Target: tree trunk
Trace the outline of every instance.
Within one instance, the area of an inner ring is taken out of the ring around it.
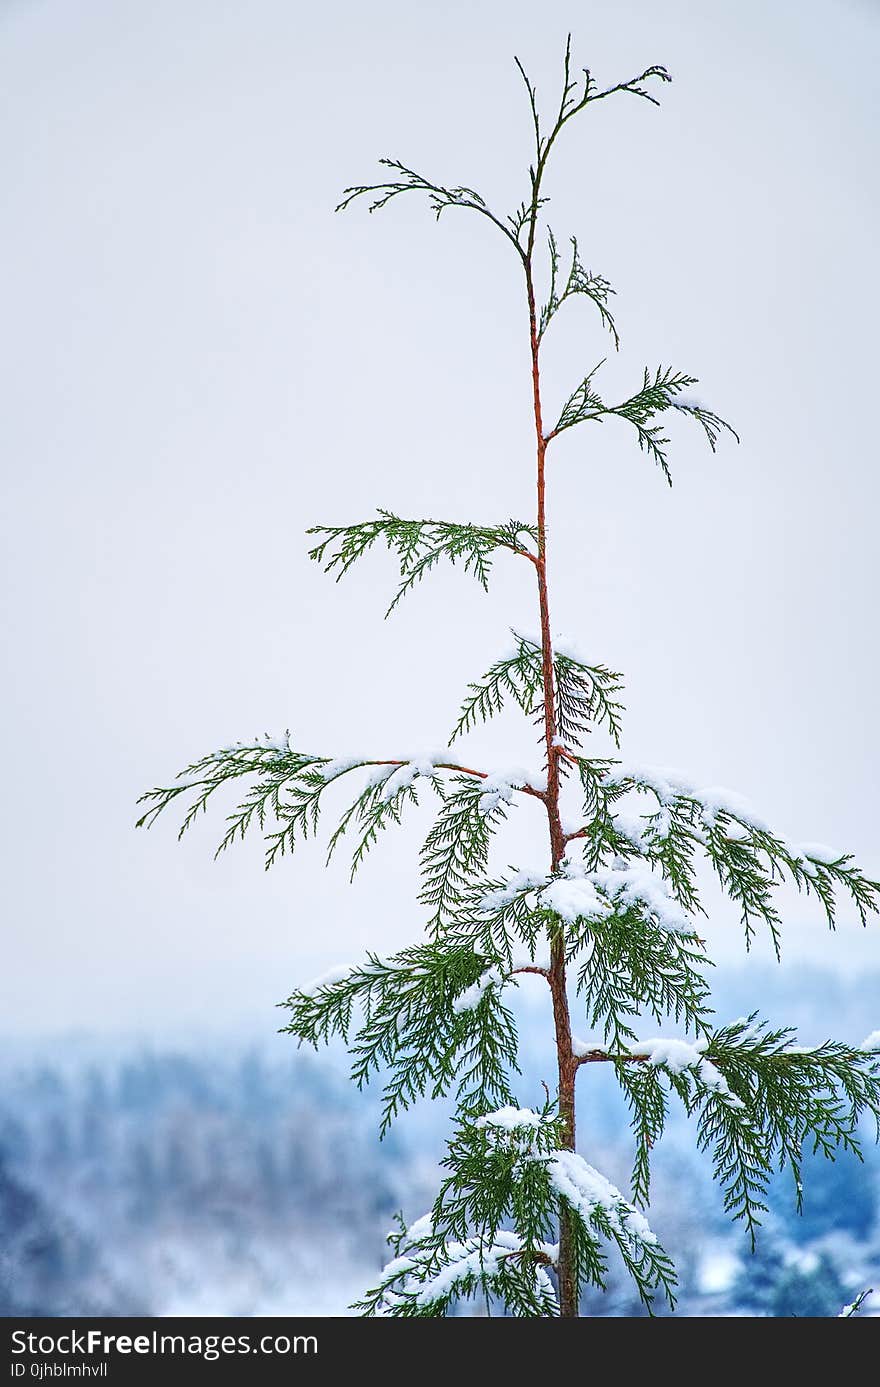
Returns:
[[[553,659],[548,595],[545,496],[545,466],[546,442],[543,432],[540,391],[539,346],[534,290],[531,273],[531,241],[525,265],[530,323],[533,399],[537,449],[537,515],[538,549],[536,566],[540,615],[543,694],[547,773],[546,805],[551,845],[551,870],[555,871],[564,857],[566,841],[559,814],[559,749],[556,743],[557,734]],[[575,1096],[576,1064],[573,1057],[570,1018],[566,986],[565,947],[563,938],[558,934],[551,942],[551,964],[549,976],[553,1007],[557,1052],[559,1110],[563,1125],[562,1145],[573,1152],[576,1138]],[[560,1317],[577,1317],[579,1313],[577,1281],[574,1264],[570,1216],[566,1205],[560,1200],[558,1277]]]

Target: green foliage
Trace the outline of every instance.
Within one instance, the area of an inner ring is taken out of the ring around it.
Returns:
[[[453,564],[462,561],[465,572],[472,573],[486,592],[494,553],[501,548],[520,556],[531,557],[531,553],[524,541],[537,539],[535,526],[511,520],[499,528],[430,520],[405,520],[385,511],[378,511],[379,519],[342,527],[315,526],[307,533],[324,536],[309,552],[311,559],[325,564],[325,572],[336,572],[337,582],[380,539],[398,558],[402,582],[386,613],[390,614],[402,598],[443,558]]]
[[[706,1034],[710,1014],[708,985],[701,971],[707,964],[703,946],[697,935],[672,932],[657,922],[643,902],[617,909],[598,920],[581,921],[569,946],[573,962],[583,958],[577,973],[577,989],[583,1003],[588,1024],[615,1048],[636,1037],[635,1023],[646,1014],[660,1022],[669,1017],[683,1024],[687,1033]]]
[[[470,884],[486,869],[492,832],[507,814],[502,802],[486,813],[481,808],[483,792],[482,783],[466,776],[457,776],[438,816],[428,834],[421,852],[422,886],[419,899],[433,911],[428,927],[436,931],[454,921]]]
[[[637,1200],[647,1198],[647,1152],[661,1138],[668,1113],[666,1092],[674,1092],[697,1122],[697,1139],[700,1149],[712,1151],[715,1176],[723,1190],[725,1211],[744,1222],[754,1248],[755,1232],[766,1206],[763,1199],[773,1171],[787,1166],[792,1171],[800,1204],[802,1152],[806,1144],[831,1160],[839,1148],[859,1155],[858,1126],[864,1113],[880,1111],[880,1058],[835,1041],[804,1049],[793,1044],[795,1033],[789,1028],[772,1028],[754,1014],[704,1036],[688,1055],[677,1048],[669,1061],[649,1046],[646,1061],[637,1043],[614,1057],[617,1075],[632,1111],[637,1148],[634,1182]]]
[[[401,1110],[423,1095],[438,1098],[453,1090],[460,1103],[479,1112],[510,1100],[509,1075],[518,1072],[515,1020],[500,997],[506,980],[496,969],[485,982],[491,963],[466,946],[437,943],[408,948],[385,962],[371,953],[365,964],[338,979],[320,982],[307,991],[295,991],[283,1005],[292,1013],[284,1030],[316,1048],[336,1035],[349,1042],[353,1060],[352,1077],[360,1088],[375,1074],[384,1073],[382,1134]]]
[[[568,654],[555,652],[553,660],[556,726],[558,736],[568,749],[581,746],[583,737],[595,728],[605,726],[616,746],[620,746],[622,705],[616,698],[622,687],[622,676],[603,665],[585,665]]]
[[[556,1314],[559,1306],[547,1271],[554,1249],[548,1245],[525,1250],[516,1234],[503,1230],[493,1239],[477,1236],[458,1243],[435,1233],[429,1216],[425,1216],[408,1229],[403,1219],[387,1239],[395,1255],[383,1270],[381,1281],[353,1306],[365,1316],[440,1317],[447,1315],[457,1304],[483,1296],[488,1304],[495,1296],[513,1316],[546,1317]]]
[[[255,824],[263,831],[269,817],[280,818],[284,810],[280,798],[281,791],[290,784],[305,781],[321,759],[295,752],[288,745],[271,742],[267,736],[264,742],[238,743],[208,754],[186,767],[178,776],[174,785],[152,789],[141,796],[138,801],[149,806],[137,821],[137,827],[150,827],[163,811],[182,797],[192,797],[192,802],[183,819],[178,836],[182,837],[207,808],[208,802],[217,791],[244,777],[255,779],[235,814],[228,819],[229,827],[217,851],[217,855]]]
[[[449,1171],[430,1214],[408,1230],[404,1224],[389,1238],[395,1254],[378,1284],[358,1307],[368,1314],[429,1317],[446,1314],[455,1300],[471,1298],[479,1292],[499,1297],[516,1315],[547,1316],[558,1311],[547,1268],[555,1266],[559,1249],[547,1240],[553,1233],[560,1198],[571,1215],[578,1281],[604,1287],[607,1245],[614,1247],[632,1276],[642,1299],[649,1307],[658,1288],[673,1305],[675,1278],[672,1264],[642,1216],[610,1183],[578,1156],[562,1148],[561,1127],[549,1103],[539,1112],[509,1108],[460,1121],[451,1139],[444,1165]]]
[[[559,285],[559,271],[560,259],[557,245],[552,232],[548,227],[548,237],[550,261],[550,285],[547,303],[540,311],[538,323],[538,340],[542,339],[550,322],[564,302],[573,296],[582,295],[590,299],[598,310],[601,321],[613,338],[616,350],[620,343],[614,320],[608,307],[608,298],[615,292],[606,279],[585,269],[579,257],[577,240],[573,235],[570,239],[572,248],[571,264],[564,286]]]
[[[419,762],[360,760],[333,763],[329,758],[305,755],[272,743],[265,747],[258,742],[252,745],[237,744],[211,753],[185,768],[174,785],[152,789],[139,798],[149,806],[136,825],[150,827],[161,812],[176,802],[182,794],[194,797],[177,835],[181,838],[206,808],[208,801],[216,791],[243,777],[254,777],[241,802],[227,816],[227,829],[217,849],[217,856],[254,827],[264,834],[267,845],[265,864],[268,868],[302,841],[317,833],[327,787],[353,771],[368,770],[367,778],[341,815],[329,838],[328,861],[345,834],[353,829],[355,842],[352,858],[352,877],[381,833],[390,823],[400,824],[405,805],[418,803],[418,794],[413,782],[421,776],[441,798],[444,792],[441,772],[451,768],[434,765],[430,760]]]
[[[593,379],[604,362],[600,361],[586,376],[564,404],[556,424],[548,436],[548,441],[564,431],[589,420],[600,421],[609,417],[619,417],[634,426],[639,446],[658,464],[670,486],[672,478],[668,463],[667,448],[670,442],[661,425],[651,422],[670,410],[692,417],[701,426],[714,453],[721,430],[725,430],[738,440],[738,436],[730,425],[712,411],[688,398],[675,398],[683,391],[697,384],[697,378],[669,368],[658,367],[652,376],[646,367],[641,389],[620,404],[608,406],[594,388]]]
[[[448,187],[435,183],[397,160],[384,157],[379,159],[380,166],[392,170],[392,178],[374,185],[353,185],[343,189],[343,198],[334,210],[343,211],[359,198],[368,197],[370,213],[385,207],[389,201],[406,193],[415,192],[424,195],[438,222],[442,213],[449,208],[459,208],[475,212],[491,221],[521,253],[517,239],[504,221],[493,213],[479,193],[468,187]]]
[[[566,123],[590,104],[618,93],[629,93],[659,104],[644,85],[653,80],[668,82],[672,80],[663,66],[652,66],[633,78],[604,89],[599,88],[589,69],[583,69],[583,83],[572,79],[569,35],[564,60],[562,97],[554,125],[549,132],[542,131],[535,90],[517,59],[517,65],[528,92],[536,143],[536,159],[530,170],[531,198],[520,204],[515,213],[505,219],[493,212],[479,193],[467,186],[447,186],[434,182],[396,159],[379,158],[379,166],[391,170],[391,178],[375,184],[351,185],[343,190],[343,198],[334,210],[343,212],[359,199],[367,198],[369,213],[382,209],[392,200],[412,192],[424,196],[437,221],[448,208],[458,208],[474,212],[491,222],[515,249],[520,259],[526,264],[530,262],[538,213],[547,200],[540,195],[541,180],[551,147]]]
[[[779,955],[781,922],[773,894],[785,880],[820,901],[830,928],[836,924],[836,891],[846,890],[863,924],[880,903],[880,883],[869,879],[849,854],[834,855],[817,848],[793,846],[758,819],[734,796],[714,790],[702,792],[665,773],[643,768],[632,770],[609,760],[575,759],[584,791],[585,826],[572,837],[585,840],[587,860],[594,865],[611,853],[627,859],[641,858],[659,870],[672,896],[687,912],[704,914],[697,885],[695,859],[701,853],[711,866],[725,894],[739,906],[748,947],[758,920],[766,925]],[[653,804],[640,815],[621,811],[619,801],[629,795],[649,797]]]
[[[474,880],[464,887],[456,914],[446,926],[447,932],[487,956],[496,959],[499,965],[514,970],[515,964],[545,972],[545,966],[536,963],[538,955],[545,953],[548,937],[555,937],[559,931],[559,921],[550,909],[537,904],[532,890],[521,882],[529,879],[527,874],[516,873],[508,878]],[[540,877],[533,880],[532,888],[543,886],[548,878]]]
[[[619,745],[622,706],[615,696],[622,690],[621,675],[602,665],[586,665],[566,653],[553,652],[553,691],[558,736],[570,747],[580,746],[582,738],[595,726],[606,726],[615,743]],[[538,721],[543,722],[543,671],[541,643],[512,632],[514,640],[513,650],[495,662],[486,674],[470,686],[449,743],[500,713],[508,697]]]
[[[534,161],[529,169],[531,197],[523,202],[509,221],[524,258],[528,264],[533,249],[538,215],[547,198],[541,196],[542,181],[551,149],[566,124],[593,102],[621,93],[633,94],[659,106],[658,99],[647,90],[646,84],[652,81],[670,83],[671,77],[664,67],[655,65],[646,69],[636,77],[603,89],[598,86],[589,69],[582,69],[583,82],[572,77],[570,35],[566,44],[563,66],[563,77],[561,98],[553,124],[549,129],[543,128],[535,89],[518,58],[516,64],[527,90],[533,126],[535,145]],[[525,246],[521,245],[525,234]]]
[[[535,643],[513,633],[515,645],[513,653],[503,656],[492,665],[487,673],[468,686],[469,691],[461,707],[460,715],[449,741],[450,746],[458,738],[488,721],[502,710],[506,699],[510,697],[524,712],[533,713],[543,686],[541,651]]]
[[[832,1159],[838,1149],[859,1154],[858,1125],[864,1112],[880,1113],[880,1057],[834,1041],[805,1051],[793,1045],[793,1033],[754,1018],[713,1030],[704,946],[687,920],[702,911],[696,881],[697,853],[705,856],[746,919],[763,917],[778,941],[779,918],[769,894],[783,875],[819,897],[833,923],[835,888],[844,887],[863,915],[875,904],[878,888],[848,858],[799,852],[738,804],[655,772],[569,755],[579,774],[588,821],[571,839],[584,856],[547,875],[487,876],[491,838],[508,808],[481,773],[434,762],[333,762],[266,741],[224,749],[191,765],[180,784],[150,792],[142,822],[150,823],[185,792],[193,797],[180,832],[190,826],[216,788],[247,776],[253,781],[228,823],[219,851],[257,825],[267,835],[268,863],[317,829],[323,796],[334,783],[358,771],[367,776],[330,835],[331,850],[346,829],[356,824],[355,868],[387,823],[399,823],[404,804],[417,801],[416,782],[426,781],[441,801],[422,853],[422,902],[431,908],[432,941],[383,961],[373,955],[342,978],[290,995],[287,1031],[315,1047],[338,1036],[351,1048],[353,1078],[360,1086],[379,1073],[383,1080],[383,1130],[417,1098],[455,1094],[465,1124],[513,1099],[512,1082],[518,1070],[516,1026],[503,995],[524,969],[546,974],[537,952],[561,938],[587,1023],[605,1042],[575,1053],[580,1063],[610,1062],[631,1110],[634,1136],[633,1198],[648,1201],[651,1151],[662,1137],[673,1095],[696,1121],[698,1146],[711,1151],[726,1210],[755,1236],[773,1170],[788,1166],[799,1190],[801,1154],[806,1145]],[[431,1237],[417,1240],[367,1303],[371,1311],[388,1301],[394,1314],[443,1314],[453,1299],[484,1291],[536,1314],[551,1313],[545,1263],[534,1258],[547,1239],[546,1216],[560,1198],[546,1183],[546,1167],[534,1167],[525,1186],[492,1182],[484,1167],[483,1193],[509,1191],[494,1226],[453,1220],[446,1202],[434,1210]],[[693,1039],[692,1063],[669,1065],[639,1051],[638,1032],[644,1016],[675,1019]],[[504,686],[527,709],[539,676],[535,646],[519,637],[513,666],[499,661],[476,691]],[[602,1285],[603,1266],[596,1234],[610,1235],[599,1214],[574,1237],[581,1283]],[[512,1231],[501,1227],[516,1199],[532,1195],[540,1171],[542,1220],[529,1230],[518,1204]],[[624,810],[628,795],[650,800],[640,816]],[[447,1287],[443,1296],[425,1299],[423,1285]],[[462,1138],[449,1149],[454,1169]],[[513,1255],[511,1236],[526,1249]]]

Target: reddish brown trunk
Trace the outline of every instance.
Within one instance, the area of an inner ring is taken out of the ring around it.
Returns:
[[[550,837],[551,869],[555,871],[564,856],[565,840],[559,813],[559,754],[556,741],[555,691],[547,577],[547,555],[545,497],[545,467],[546,445],[543,429],[540,390],[539,347],[530,252],[525,265],[529,308],[534,412],[537,450],[537,513],[538,547],[536,567],[540,613],[547,777],[546,804]],[[575,1087],[576,1063],[573,1056],[570,1018],[567,995],[564,940],[558,937],[551,941],[551,959],[549,977],[556,1035],[559,1109],[563,1124],[563,1145],[571,1151],[575,1149]],[[577,1317],[579,1312],[569,1214],[564,1206],[560,1206],[558,1278],[561,1317]]]

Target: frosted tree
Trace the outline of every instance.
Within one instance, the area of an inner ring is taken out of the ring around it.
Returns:
[[[255,829],[266,836],[268,867],[318,830],[327,799],[352,786],[329,836],[329,853],[349,839],[354,873],[382,833],[425,797],[437,807],[421,853],[421,902],[429,916],[421,940],[391,958],[378,955],[289,996],[287,1032],[316,1048],[338,1036],[349,1046],[357,1085],[376,1079],[383,1087],[382,1131],[416,1099],[454,1095],[456,1111],[439,1191],[430,1212],[391,1235],[393,1258],[358,1308],[368,1315],[442,1316],[467,1297],[485,1297],[517,1316],[577,1316],[582,1287],[603,1284],[608,1256],[620,1256],[649,1308],[658,1294],[674,1304],[675,1269],[647,1221],[652,1153],[675,1102],[694,1120],[696,1145],[710,1153],[726,1209],[754,1237],[773,1170],[789,1167],[799,1199],[801,1151],[858,1151],[861,1118],[880,1114],[880,1032],[858,1046],[835,1041],[808,1048],[757,1015],[719,1025],[710,1004],[699,884],[705,862],[740,912],[747,945],[757,929],[768,930],[778,954],[781,923],[775,888],[785,880],[818,899],[833,927],[837,897],[844,892],[864,924],[880,893],[848,854],[789,843],[732,794],[703,790],[681,777],[584,751],[586,733],[602,728],[610,754],[621,745],[620,675],[553,637],[550,610],[546,467],[553,443],[565,431],[619,421],[669,483],[669,436],[679,422],[697,424],[712,451],[732,428],[691,394],[697,378],[667,366],[644,370],[626,399],[609,401],[601,391],[599,366],[584,374],[550,424],[542,395],[541,351],[558,313],[584,305],[615,350],[619,345],[608,280],[587,268],[574,236],[565,251],[545,222],[547,168],[561,135],[597,102],[630,95],[652,103],[669,74],[660,66],[603,89],[586,69],[575,77],[567,44],[559,101],[547,122],[540,113],[535,88],[518,62],[531,113],[534,143],[527,195],[512,216],[497,215],[471,187],[441,185],[397,160],[382,159],[384,182],[347,188],[338,211],[366,200],[372,213],[406,194],[424,198],[438,219],[451,208],[475,213],[505,252],[524,292],[534,427],[537,504],[535,517],[484,526],[461,520],[407,519],[383,510],[362,523],[314,527],[311,557],[339,579],[375,548],[390,551],[401,574],[389,611],[444,561],[459,565],[487,590],[495,560],[530,564],[537,585],[537,632],[526,621],[467,690],[448,747],[511,704],[538,725],[544,768],[539,776],[460,762],[454,752],[401,758],[376,750],[345,760],[305,753],[288,736],[230,745],[193,762],[174,783],[144,795],[147,826],[169,807],[185,806],[181,835],[218,793],[240,785],[218,852]],[[631,1112],[634,1155],[630,1191],[623,1195],[576,1150],[576,1086],[594,1065],[610,1065]],[[556,1053],[552,1080],[543,1094],[517,1094],[518,1036],[510,995],[524,973],[545,980]],[[493,868],[489,848],[513,809],[529,803],[544,819],[550,851],[542,872]]]

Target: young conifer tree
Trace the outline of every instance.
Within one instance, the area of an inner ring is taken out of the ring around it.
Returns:
[[[839,1148],[857,1151],[862,1114],[880,1117],[880,1031],[857,1046],[834,1041],[807,1048],[756,1015],[719,1026],[710,1007],[697,868],[705,860],[741,914],[747,945],[757,927],[768,929],[778,955],[781,924],[773,889],[785,879],[818,898],[833,928],[837,892],[847,893],[864,924],[880,893],[848,855],[789,843],[731,794],[702,790],[678,776],[583,752],[584,735],[599,726],[620,746],[620,676],[551,637],[545,466],[554,439],[579,425],[621,419],[669,482],[667,423],[682,417],[700,425],[712,450],[730,426],[689,394],[697,379],[669,366],[646,371],[628,398],[610,403],[600,394],[595,367],[578,383],[549,427],[541,392],[541,347],[554,319],[569,300],[585,301],[618,347],[609,282],[586,268],[574,236],[564,262],[552,230],[539,240],[549,160],[563,131],[598,101],[627,93],[657,104],[653,86],[671,80],[661,66],[602,90],[587,69],[575,78],[567,44],[559,104],[545,125],[532,84],[519,62],[535,134],[528,195],[511,217],[498,216],[472,188],[441,186],[396,160],[382,159],[388,181],[346,189],[338,211],[365,197],[373,212],[405,193],[423,195],[438,218],[450,207],[472,211],[498,235],[524,290],[535,436],[537,506],[535,518],[482,527],[463,521],[405,519],[383,510],[364,523],[317,527],[311,556],[339,578],[378,544],[397,557],[401,579],[389,611],[443,560],[459,563],[486,589],[497,555],[532,565],[537,589],[538,635],[519,630],[467,693],[449,745],[512,702],[539,725],[545,772],[539,777],[460,764],[453,752],[401,760],[374,751],[346,761],[303,753],[286,737],[234,744],[194,761],[172,786],[150,790],[140,824],[150,825],[168,806],[187,803],[181,835],[220,789],[243,782],[241,801],[229,815],[218,853],[256,827],[267,837],[267,867],[316,830],[328,791],[354,785],[328,842],[331,854],[346,834],[353,836],[353,873],[382,832],[425,794],[439,805],[421,854],[422,902],[430,912],[424,940],[387,959],[370,953],[365,962],[290,995],[288,1033],[316,1047],[339,1035],[349,1045],[357,1085],[379,1076],[383,1085],[382,1131],[417,1098],[455,1095],[457,1110],[444,1162],[446,1174],[431,1211],[390,1236],[394,1257],[358,1307],[367,1315],[436,1316],[479,1294],[519,1316],[577,1316],[583,1287],[603,1285],[608,1252],[621,1257],[648,1308],[658,1292],[674,1304],[675,1270],[646,1219],[651,1156],[675,1099],[695,1122],[697,1146],[710,1152],[726,1208],[754,1238],[770,1173],[789,1166],[800,1199],[799,1166],[805,1142],[831,1159]],[[576,1080],[594,1064],[610,1065],[632,1114],[634,1161],[628,1198],[576,1151]],[[555,1045],[554,1092],[523,1108],[515,1095],[519,1040],[508,996],[521,974],[538,974],[547,984]],[[516,803],[539,805],[550,842],[545,871],[489,873],[490,842]],[[643,1038],[671,1017],[678,1038]],[[584,1042],[573,1031],[572,1012],[596,1037]]]

